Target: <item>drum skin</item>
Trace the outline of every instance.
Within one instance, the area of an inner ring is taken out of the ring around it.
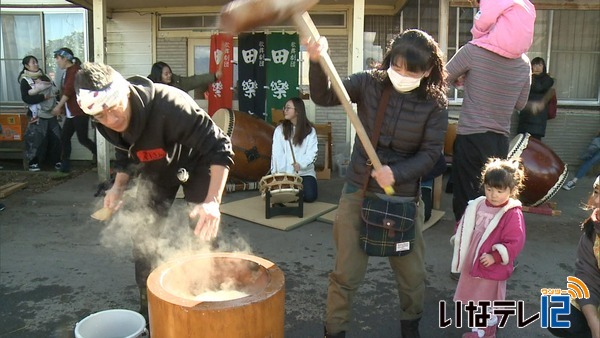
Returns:
[[[533,138],[528,134],[518,134],[511,142],[508,158],[511,159],[521,158],[525,173],[525,187],[521,193],[519,199],[526,206],[537,206],[542,204],[552,198],[564,183],[568,175],[567,165],[554,153],[554,151],[538,140]]]
[[[263,120],[259,118],[246,113],[227,109],[218,109],[212,117],[213,121],[231,138],[234,152],[234,163],[230,170],[229,175],[234,178],[250,181],[258,181],[269,172],[271,163],[271,156],[273,135],[275,127]]]
[[[302,179],[299,175],[284,173],[278,173],[265,176],[259,181],[259,188],[263,199],[265,199],[267,191],[269,191],[271,195],[271,203],[284,203],[295,202],[298,198],[298,192],[303,189]]]

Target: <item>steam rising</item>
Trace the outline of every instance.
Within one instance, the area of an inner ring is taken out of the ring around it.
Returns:
[[[118,250],[133,247],[134,256],[152,257],[152,268],[179,257],[203,253],[224,252],[250,253],[250,247],[244,239],[239,237],[231,238],[224,238],[222,228],[216,241],[206,242],[195,236],[193,232],[197,220],[190,220],[189,215],[193,205],[177,199],[165,217],[160,217],[154,209],[149,207],[150,193],[155,190],[146,182],[138,180],[131,189],[125,192],[122,206],[114,215],[101,234],[100,242],[103,246]],[[240,271],[247,270],[248,266],[243,268],[231,266],[232,262],[224,262],[207,259],[176,272],[179,274],[177,285],[171,284],[173,292],[181,293],[177,296],[204,301],[213,301],[239,298],[247,295],[242,284],[255,282],[258,276],[251,272],[249,277],[240,275]]]

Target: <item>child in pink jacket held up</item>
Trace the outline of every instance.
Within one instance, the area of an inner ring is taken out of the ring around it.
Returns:
[[[476,0],[479,5],[479,10],[474,19],[474,25],[471,31],[473,38],[471,43],[505,57],[513,59],[518,58],[524,53],[528,51],[531,46],[533,41],[534,27],[536,16],[536,11],[534,5],[528,0]]]

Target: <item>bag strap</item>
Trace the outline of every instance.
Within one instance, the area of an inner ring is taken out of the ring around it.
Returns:
[[[378,109],[374,126],[373,132],[370,139],[372,146],[376,149],[382,126],[385,113],[385,110],[387,106],[392,87],[390,85],[386,85],[386,87],[384,88]],[[363,193],[365,192],[370,178],[370,174],[368,171],[365,181],[363,185]]]

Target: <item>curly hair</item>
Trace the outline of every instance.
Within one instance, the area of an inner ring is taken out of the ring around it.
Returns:
[[[483,168],[481,175],[481,186],[486,185],[490,187],[501,189],[509,188],[511,192],[511,197],[517,198],[524,187],[525,174],[523,166],[520,160],[510,159],[490,158]]]

